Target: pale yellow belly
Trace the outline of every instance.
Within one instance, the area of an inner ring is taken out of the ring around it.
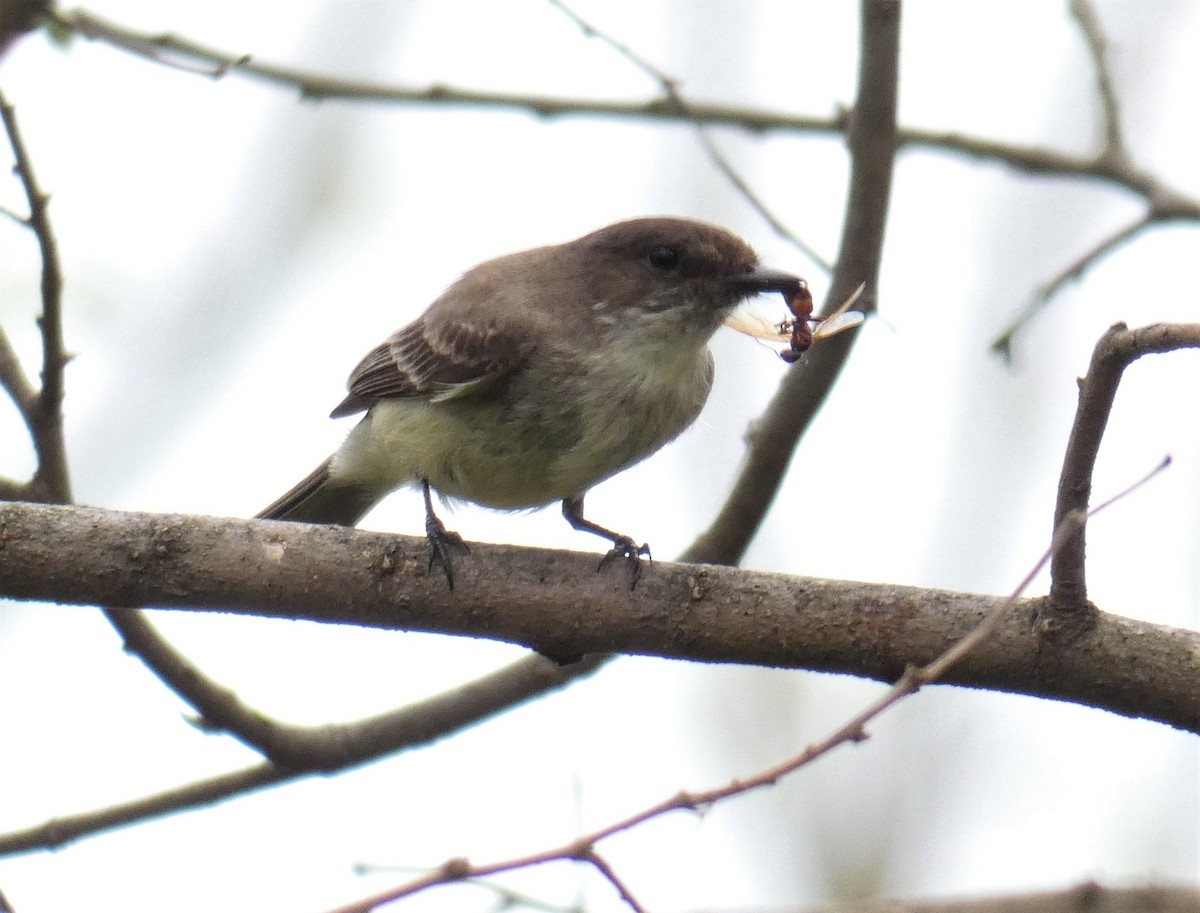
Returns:
[[[527,390],[516,386],[484,395],[440,402],[397,399],[378,402],[334,458],[333,476],[366,483],[383,493],[425,478],[439,493],[500,509],[525,509],[583,495],[588,488],[654,452],[693,422],[707,396],[712,368],[698,363],[696,381],[688,384],[648,383],[645,378],[626,384],[596,384],[593,376],[560,377],[554,390]]]

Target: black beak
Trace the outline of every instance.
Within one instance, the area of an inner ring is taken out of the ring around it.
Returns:
[[[731,277],[726,280],[732,288],[748,295],[763,292],[780,292],[789,296],[797,293],[807,285],[804,280],[791,274],[760,267]]]

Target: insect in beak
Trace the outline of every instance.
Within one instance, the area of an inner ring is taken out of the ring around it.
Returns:
[[[864,313],[851,309],[864,292],[865,283],[860,285],[832,314],[825,318],[812,316],[813,300],[806,283],[802,283],[795,289],[781,293],[793,317],[773,325],[753,312],[734,313],[725,319],[724,325],[753,338],[774,344],[787,346],[778,355],[789,364],[796,362],[816,340],[827,338],[860,325],[865,319]]]

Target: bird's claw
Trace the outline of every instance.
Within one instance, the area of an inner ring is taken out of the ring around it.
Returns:
[[[645,557],[652,562],[652,557],[648,544],[644,543],[639,546],[633,539],[627,536],[619,536],[613,540],[613,547],[601,559],[598,566],[598,571],[603,569],[617,559],[625,560],[630,578],[630,590],[634,589],[640,577],[643,565],[640,558]]]
[[[426,520],[426,535],[429,548],[429,561],[427,570],[431,571],[436,563],[441,563],[450,590],[454,590],[454,580],[450,549],[458,549],[464,552],[470,552],[469,546],[457,532],[447,530],[442,522],[436,516],[429,514]]]

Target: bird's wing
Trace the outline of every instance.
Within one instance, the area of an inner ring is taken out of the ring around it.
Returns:
[[[365,410],[379,400],[387,398],[427,398],[433,401],[442,401],[479,392],[507,374],[527,356],[530,348],[529,337],[479,322],[439,321],[432,326],[424,319],[418,319],[369,352],[352,373],[348,382],[348,396],[331,412],[331,417],[341,417]]]

